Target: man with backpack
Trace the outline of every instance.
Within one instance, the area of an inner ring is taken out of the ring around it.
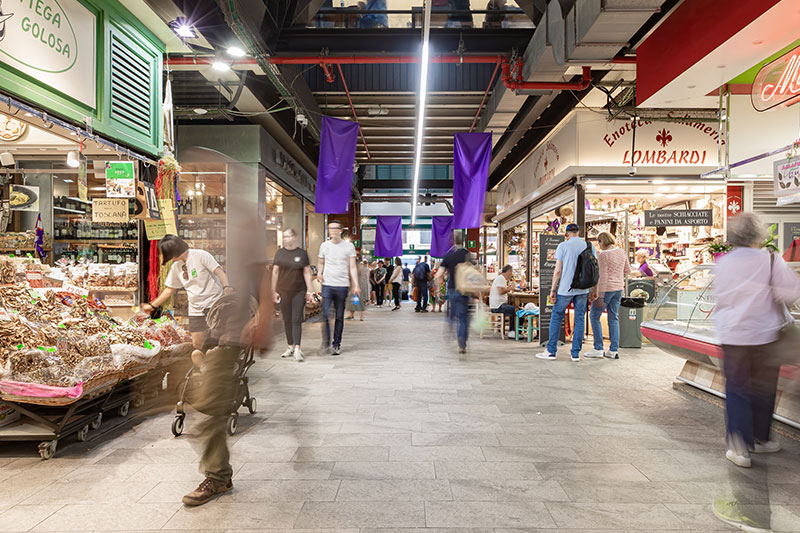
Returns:
[[[470,294],[465,292],[463,287],[459,291],[457,269],[460,264],[471,262],[471,256],[469,251],[463,247],[463,234],[460,230],[453,233],[454,245],[443,259],[436,275],[437,279],[441,279],[445,274],[449,274],[447,287],[449,319],[456,328],[459,354],[465,354],[468,337],[469,315]]]
[[[579,362],[585,328],[585,318],[590,290],[599,281],[599,270],[593,247],[579,236],[580,230],[576,223],[566,225],[565,241],[559,244],[556,250],[556,264],[548,304],[553,306],[549,329],[549,340],[545,351],[536,355],[538,359],[552,360],[556,359],[557,344],[561,327],[567,309],[570,303],[574,304],[575,322],[572,341],[571,358],[573,362]]]
[[[427,308],[429,296],[428,284],[431,274],[431,270],[429,265],[426,260],[419,259],[417,264],[413,272],[414,283],[417,289],[417,303],[415,308],[415,312],[428,312]]]

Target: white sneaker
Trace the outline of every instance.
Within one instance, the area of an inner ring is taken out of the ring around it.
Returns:
[[[574,362],[579,362],[581,359],[580,355],[576,356],[571,356],[571,360]]]
[[[550,354],[550,353],[546,351],[536,354],[535,357],[537,358],[545,360],[553,360],[557,359],[555,354]]]
[[[751,452],[756,453],[774,453],[780,451],[781,447],[780,443],[776,440],[770,440],[765,442],[755,441],[754,448],[750,449]]]
[[[618,352],[614,351],[610,351],[603,354],[603,357],[611,359],[619,359]]]
[[[294,353],[294,347],[289,347],[286,351],[281,354],[281,357],[284,358],[292,357]]]
[[[586,352],[583,354],[585,358],[601,358],[604,356],[604,352],[601,350],[593,350]]]
[[[736,451],[732,449],[728,449],[726,453],[726,458],[738,466],[745,468],[751,468],[751,460],[750,456],[748,452],[743,452],[743,454],[740,454]]]
[[[515,339],[516,339],[516,333],[512,331],[509,331],[507,334],[508,338]]]
[[[298,362],[303,362],[304,360],[304,355],[299,346],[297,346],[294,350],[293,355],[294,353],[294,359]]]

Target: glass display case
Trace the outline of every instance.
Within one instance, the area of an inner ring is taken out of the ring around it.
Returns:
[[[660,290],[655,304],[647,310],[646,320],[642,325],[642,334],[654,344],[665,351],[674,355],[719,367],[721,363],[721,353],[714,323],[715,303],[713,265],[699,265],[677,275],[670,285]],[[800,306],[796,305],[791,311],[796,320],[800,320]],[[795,270],[800,273],[800,263],[789,263]]]

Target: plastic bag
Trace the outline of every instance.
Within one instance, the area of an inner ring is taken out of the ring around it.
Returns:
[[[148,363],[162,351],[162,345],[156,341],[147,341],[147,347],[140,347],[127,344],[111,344],[111,350],[115,366],[120,369],[127,363],[133,361],[140,363]]]
[[[470,327],[474,332],[479,334],[487,328],[489,327],[490,319],[489,309],[485,304],[478,302],[476,306],[476,310],[470,322]]]

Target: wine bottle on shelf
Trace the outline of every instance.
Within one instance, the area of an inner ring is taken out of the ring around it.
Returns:
[[[219,214],[220,212],[219,197],[214,197],[213,209],[213,213],[215,214]]]
[[[211,197],[209,196],[204,196],[205,214],[212,214]]]

